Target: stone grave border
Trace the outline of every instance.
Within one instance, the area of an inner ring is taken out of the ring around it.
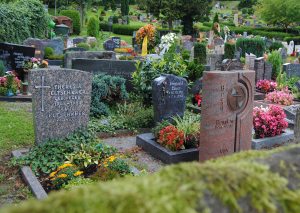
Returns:
[[[16,96],[10,96],[12,97],[4,96],[0,96],[0,102],[32,102],[32,96],[18,95]]]
[[[22,177],[25,182],[29,187],[34,195],[38,200],[41,200],[47,198],[48,196],[46,192],[42,186],[38,179],[33,172],[29,166],[22,166],[20,170]],[[28,152],[29,152],[29,149],[20,149],[18,150],[12,151],[12,156],[16,158],[19,158],[23,156]]]
[[[22,177],[25,182],[29,187],[34,195],[38,200],[42,200],[47,198],[48,196],[47,192],[45,190],[32,170],[29,166],[22,166],[20,170]],[[23,156],[30,151],[28,150],[30,149],[19,149],[11,152],[11,156],[17,158],[19,158]],[[130,169],[134,176],[138,176],[140,173],[140,172],[137,168],[132,166]]]
[[[280,135],[272,137],[268,137],[259,139],[252,139],[252,150],[270,149],[275,148],[281,146],[288,145],[294,143],[294,132],[291,130],[290,129],[286,129],[285,132]]]
[[[149,153],[154,157],[158,159],[167,164],[172,164],[182,162],[199,161],[199,150],[196,148],[188,149],[174,152],[167,149],[158,144],[154,139],[154,135],[151,133],[144,133],[146,134],[141,134],[136,137],[136,145],[143,148],[143,150]]]

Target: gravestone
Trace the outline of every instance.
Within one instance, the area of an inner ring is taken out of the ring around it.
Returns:
[[[86,43],[86,38],[82,37],[75,37],[77,38],[73,38],[73,44],[76,45],[80,43]]]
[[[133,90],[133,86],[131,82],[132,78],[132,74],[136,69],[136,65],[135,67],[136,62],[132,60],[117,60],[95,59],[83,59],[77,58],[72,60],[72,69],[74,69],[91,72],[94,75],[103,73],[108,75],[115,76],[119,76],[125,79],[126,79],[126,87],[128,91],[132,91]]]
[[[221,68],[221,67],[224,55],[222,54],[207,54],[207,64],[210,65],[210,70],[222,69]]]
[[[76,58],[79,58],[84,59],[82,58],[91,59],[116,59],[116,55],[115,52],[111,51],[79,51],[81,52],[75,51],[77,52],[67,52],[65,53],[64,62],[64,67],[67,68],[71,69],[72,67],[72,60]]]
[[[114,48],[120,48],[121,46],[121,38],[119,37],[112,37],[111,39],[114,43],[114,45],[115,43]]]
[[[71,47],[66,49],[65,48],[64,53],[69,52],[77,52],[86,51],[86,49],[81,47]]]
[[[44,51],[46,47],[50,47],[54,50],[54,54],[59,55],[63,54],[64,46],[64,42],[61,38],[49,39],[42,39],[30,38],[26,40],[23,43],[26,45],[34,47],[36,49],[35,56],[37,58],[44,58]]]
[[[214,44],[215,46],[220,45],[224,45],[224,40],[220,38],[216,38],[215,40],[214,38]]]
[[[239,60],[235,59],[225,59],[222,61],[221,70],[222,71],[228,71],[237,70],[241,70],[243,69],[243,65]]]
[[[15,70],[21,78],[22,76],[23,66],[25,61],[29,61],[32,57],[34,57],[35,52],[35,48],[28,46],[19,45],[8,43],[0,43],[0,60],[2,60],[4,64],[6,70],[9,71]]]
[[[50,139],[57,139],[64,138],[78,129],[86,127],[89,120],[90,104],[91,100],[92,74],[90,73],[76,70],[66,69],[37,69],[29,72],[30,78],[30,90],[32,93],[32,102],[34,119],[35,137],[36,144],[40,144],[45,142]]]
[[[234,25],[237,27],[239,25],[239,21],[238,14],[234,14]]]
[[[201,130],[199,151],[200,161],[203,161],[245,150],[251,149],[253,108],[254,91],[255,83],[255,71],[232,71],[228,72],[224,71],[216,71],[204,72],[202,94],[203,96],[201,112]]]
[[[283,71],[286,72],[288,78],[295,77],[300,77],[300,64],[296,64],[286,63],[287,64],[283,64]]]
[[[220,55],[224,55],[225,51],[225,49],[224,45],[216,45],[215,44],[214,49],[215,54]]]
[[[295,113],[294,129],[294,138],[296,143],[299,143],[300,139],[300,109],[298,108]]]
[[[265,64],[264,57],[259,57],[261,58],[256,58],[254,63],[255,77],[255,82],[260,81],[258,80],[263,80],[264,78],[264,72]]]
[[[108,40],[106,40],[103,44],[103,48],[107,51],[114,51],[114,50],[116,47],[116,45],[114,41],[110,39]]]
[[[267,80],[271,80],[272,76],[273,67],[271,63],[269,62],[265,62],[264,73],[264,79]]]
[[[177,116],[183,117],[185,109],[185,105],[188,89],[188,84],[186,79],[169,74],[166,74],[154,79],[152,86],[152,93],[154,113],[154,119],[155,123],[160,122],[163,120],[168,120],[170,121],[172,117]]]
[[[254,70],[254,64],[256,57],[255,55],[251,53],[249,54],[245,53],[245,64],[247,69]]]
[[[247,38],[248,34],[247,32],[243,32],[243,37],[246,38]]]
[[[283,48],[280,48],[279,50],[283,63],[285,63],[288,56],[287,54],[287,50],[284,46]]]
[[[234,58],[238,60],[240,60],[242,52],[242,50],[239,46],[238,50],[235,51]]]

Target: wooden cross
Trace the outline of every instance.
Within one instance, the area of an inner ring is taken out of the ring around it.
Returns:
[[[52,88],[49,86],[45,86],[44,83],[45,83],[44,76],[41,76],[41,85],[39,86],[35,86],[35,89],[41,89],[42,97],[42,110],[40,111],[44,112],[44,89],[47,88]]]

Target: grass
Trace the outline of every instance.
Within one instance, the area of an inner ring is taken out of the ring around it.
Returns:
[[[25,147],[32,145],[34,141],[33,120],[31,110],[31,103],[18,103],[0,102],[0,162],[1,160],[0,169],[0,207],[7,204],[18,203],[22,200],[25,200],[32,196],[27,186],[23,182],[19,174],[19,169],[9,165],[10,157],[10,151],[18,148]]]
[[[0,157],[7,153],[7,152],[17,148],[32,145],[34,141],[33,120],[31,110],[31,104],[27,103],[16,103],[0,102],[0,136],[1,134],[0,141]]]

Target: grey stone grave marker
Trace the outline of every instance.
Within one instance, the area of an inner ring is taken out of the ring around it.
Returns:
[[[45,142],[50,139],[59,139],[67,136],[80,128],[84,128],[87,126],[89,119],[91,97],[92,77],[91,73],[76,70],[64,69],[38,69],[30,72],[30,91],[32,91],[32,102],[34,119],[35,137],[36,144],[40,144]]]
[[[131,60],[117,60],[95,59],[85,59],[75,58],[77,59],[73,59],[72,66],[73,70],[74,69],[91,72],[94,75],[103,73],[108,75],[115,76],[119,76],[125,79],[126,79],[126,87],[128,91],[132,91],[133,90],[133,86],[131,82],[132,78],[132,73],[136,70],[135,66],[136,62]]]
[[[288,78],[295,77],[300,77],[300,64],[296,64],[286,63],[287,64],[283,64],[283,71],[286,72]]]
[[[254,64],[256,57],[255,55],[251,53],[249,54],[246,53],[245,56],[245,60],[246,68],[252,70],[254,70]]]
[[[264,70],[265,68],[264,73],[264,79],[269,80],[271,80],[272,76],[272,71],[273,67],[271,63],[269,62],[265,62],[265,65]]]
[[[157,78],[153,81],[152,90],[153,103],[154,111],[154,118],[155,122],[160,122],[163,120],[169,120],[175,116],[182,116],[184,115],[186,99],[188,91],[188,84],[186,79],[169,74],[165,74]]]
[[[264,74],[265,62],[263,57],[259,57],[261,58],[256,58],[254,64],[254,69],[256,74],[255,75],[255,82],[260,81],[258,80],[263,80],[264,78]]]

